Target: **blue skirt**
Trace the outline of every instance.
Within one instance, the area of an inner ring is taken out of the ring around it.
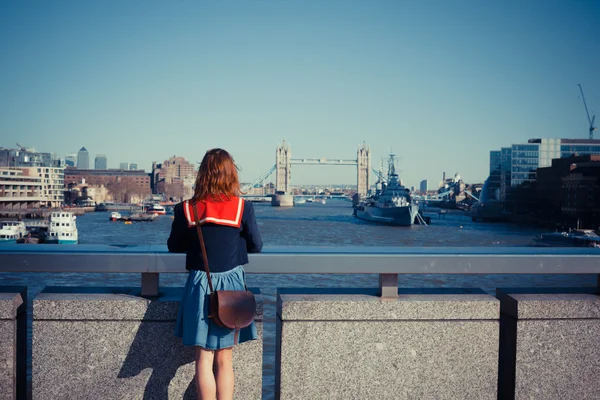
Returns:
[[[211,350],[217,350],[234,346],[234,330],[217,326],[208,318],[209,312],[209,297],[210,291],[205,271],[191,270],[187,280],[182,300],[179,307],[174,335],[181,338],[185,346],[198,346]],[[231,270],[219,273],[211,273],[212,282],[214,290],[245,290],[245,271],[241,265]],[[238,343],[257,339],[257,330],[253,321],[249,326],[240,330]]]

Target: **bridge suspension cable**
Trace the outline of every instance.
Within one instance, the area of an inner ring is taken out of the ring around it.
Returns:
[[[257,186],[255,185],[261,185],[275,170],[277,165],[273,165],[270,169],[251,182],[246,184],[241,188],[242,192],[246,192],[251,189],[255,187]]]

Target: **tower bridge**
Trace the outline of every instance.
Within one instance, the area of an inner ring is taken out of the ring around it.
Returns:
[[[289,193],[291,190],[291,165],[329,165],[356,166],[357,170],[357,190],[360,195],[366,195],[370,185],[369,172],[371,168],[371,152],[369,147],[364,143],[358,146],[356,159],[339,159],[317,158],[292,158],[291,148],[284,140],[283,143],[277,147],[275,168],[276,178],[276,188],[277,192]]]

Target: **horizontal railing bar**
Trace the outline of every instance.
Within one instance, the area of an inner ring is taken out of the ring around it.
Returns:
[[[248,273],[271,274],[600,274],[600,249],[590,248],[537,248],[515,247],[498,248],[478,247],[354,247],[350,248],[336,247],[266,247],[263,253],[250,255],[250,263],[244,267]],[[185,273],[185,255],[169,253],[166,246],[154,245],[132,246],[84,245],[71,246],[65,245],[11,245],[5,244],[0,247],[0,272],[83,272],[106,273]]]

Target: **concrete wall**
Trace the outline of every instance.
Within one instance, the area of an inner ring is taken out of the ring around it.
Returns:
[[[501,318],[502,324],[500,358],[500,392],[503,399],[600,399],[600,296],[594,293],[598,289],[553,289],[498,289],[498,296],[501,300]]]
[[[26,388],[26,287],[0,287],[0,400],[17,399],[25,398]]]
[[[281,289],[278,296],[277,326],[276,383],[275,387],[276,399],[299,399],[497,399],[497,386],[499,325],[499,301],[479,290],[462,291],[444,290],[421,291],[400,289],[400,299],[388,301],[382,300],[369,291],[343,290],[337,292],[302,289]]]
[[[149,300],[139,296],[139,288],[106,288],[101,290],[86,288],[48,288],[36,297],[33,302],[32,387],[34,399],[195,399],[193,348],[185,348],[173,333],[178,305],[182,290],[161,288],[161,296],[157,299]],[[257,295],[258,306],[256,324],[260,339],[236,346],[234,353],[234,371],[236,375],[235,399],[260,399],[262,386],[262,296]]]

